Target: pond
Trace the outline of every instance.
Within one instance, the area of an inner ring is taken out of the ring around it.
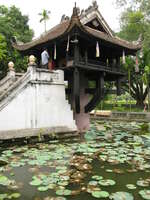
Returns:
[[[94,121],[91,125],[91,129],[85,134],[84,138],[74,138],[58,141],[50,141],[46,143],[41,143],[10,147],[6,149],[0,149],[0,200],[10,199],[27,200],[82,200],[86,199],[91,200],[98,199],[107,200],[105,199],[122,200],[133,200],[150,199],[150,137],[147,131],[142,136],[141,129],[142,124],[134,122],[130,123],[124,122],[110,122]]]

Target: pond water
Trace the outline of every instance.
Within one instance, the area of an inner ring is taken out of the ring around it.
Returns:
[[[0,149],[0,200],[10,199],[27,200],[85,200],[83,199],[93,200],[99,198],[103,200],[109,199],[120,200],[133,200],[150,199],[150,140],[149,133],[146,131],[144,136],[142,136],[141,129],[141,123],[131,122],[133,123],[119,122],[104,122],[96,121],[91,124],[91,129],[86,133],[84,138],[69,139],[61,141],[50,141],[46,143],[40,143],[32,145],[16,146],[10,147],[6,149]]]

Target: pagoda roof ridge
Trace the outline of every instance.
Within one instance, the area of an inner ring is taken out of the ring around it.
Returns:
[[[75,4],[75,6],[73,9],[73,13],[70,20],[65,20],[54,27],[39,37],[35,39],[30,42],[22,44],[17,42],[12,42],[13,47],[19,50],[20,51],[27,51],[36,47],[37,46],[42,45],[43,47],[46,43],[51,42],[53,42],[64,35],[68,35],[74,26],[78,26],[83,33],[94,36],[95,38],[95,40],[103,40],[110,43],[118,46],[122,48],[123,49],[124,48],[135,51],[139,50],[142,46],[141,42],[136,42],[136,44],[132,42],[127,41],[120,38],[119,38],[113,34],[112,34],[111,30],[107,30],[107,32],[98,30],[99,29],[92,28],[86,25],[86,23],[83,23],[81,18],[79,15],[79,11]],[[92,6],[95,6],[95,8],[89,8],[92,10],[98,10],[98,9],[95,2],[95,4]],[[101,16],[102,19],[104,20],[105,19]],[[100,11],[96,12],[98,13]]]

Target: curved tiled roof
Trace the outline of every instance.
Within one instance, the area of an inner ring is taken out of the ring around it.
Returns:
[[[66,21],[64,22],[59,24],[53,28],[51,29],[47,32],[43,34],[38,38],[35,39],[30,42],[22,44],[18,44],[16,41],[16,43],[14,42],[12,43],[13,47],[20,51],[24,51],[33,47],[41,44],[54,39],[60,36],[65,32],[69,25],[70,21]]]
[[[126,41],[122,39],[118,38],[114,36],[115,37],[110,37],[110,36],[100,31],[98,31],[87,26],[84,26],[87,32],[94,36],[98,38],[106,41],[117,45],[122,47],[130,49],[137,50],[141,49],[141,45],[142,45],[141,43],[135,44],[134,44],[131,42]]]
[[[128,42],[112,35],[96,30],[82,24],[78,15],[77,14],[76,8],[74,8],[72,18],[71,16],[71,20],[67,20],[59,24],[53,28],[49,30],[49,31],[42,35],[38,38],[28,43],[22,44],[17,43],[13,43],[13,47],[20,51],[26,51],[34,48],[39,45],[41,45],[47,42],[49,42],[56,39],[61,36],[63,36],[64,33],[69,33],[72,28],[76,25],[85,33],[94,37],[97,39],[99,39],[126,49],[136,51],[140,49],[141,49],[142,46],[141,43],[133,44],[132,42]]]

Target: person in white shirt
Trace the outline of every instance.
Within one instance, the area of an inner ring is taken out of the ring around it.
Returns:
[[[48,69],[49,55],[47,49],[45,48],[43,52],[41,54],[41,62],[42,68]]]

